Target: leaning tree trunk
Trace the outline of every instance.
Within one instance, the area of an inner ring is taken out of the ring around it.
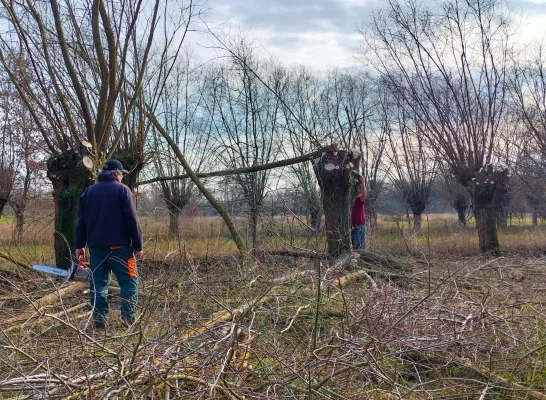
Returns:
[[[72,253],[74,250],[75,234],[74,230],[79,197],[83,192],[93,181],[93,174],[82,164],[82,156],[77,153],[54,155],[47,160],[47,176],[51,180],[53,187],[53,196],[55,205],[54,244],[56,265],[61,268],[70,268],[72,261]]]
[[[499,246],[497,223],[500,209],[507,194],[508,180],[509,180],[507,167],[503,166],[495,166],[488,164],[480,170],[471,185],[471,193],[473,200],[474,215],[478,232],[480,251],[484,253],[492,253],[496,255],[500,255],[500,244]]]
[[[338,151],[334,148],[325,152],[314,160],[313,168],[322,192],[322,197],[328,248],[328,254],[333,257],[337,257],[351,250],[351,227],[350,218],[352,199],[354,190],[358,175],[353,173],[353,171],[358,173],[361,154],[354,149]]]

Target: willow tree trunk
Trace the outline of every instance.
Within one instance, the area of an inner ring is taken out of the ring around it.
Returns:
[[[327,239],[328,254],[333,257],[337,257],[351,250],[351,225],[350,218],[352,199],[358,179],[358,174],[353,173],[353,171],[358,173],[361,154],[354,149],[338,151],[334,148],[325,152],[314,160],[313,168],[321,189]]]
[[[24,227],[24,217],[26,205],[11,203],[16,219],[16,225],[15,229],[13,233],[13,239],[15,243],[19,244],[23,243],[22,242]]]
[[[508,169],[503,166],[495,167],[489,163],[479,171],[476,178],[472,181],[471,188],[471,194],[473,202],[475,219],[478,232],[480,251],[484,253],[491,253],[499,256],[501,251],[498,236],[498,216],[507,193],[508,179]]]
[[[179,225],[179,221],[181,213],[182,210],[181,210],[177,208],[172,210],[169,209],[169,227],[168,236],[170,239],[174,239],[178,238],[180,234]]]
[[[468,204],[467,197],[463,194],[458,194],[452,204],[457,213],[458,219],[459,224],[462,226],[466,226],[466,212],[468,208]]]
[[[422,221],[422,214],[413,214],[414,227],[414,231],[419,232],[421,231]]]
[[[50,157],[47,162],[47,176],[51,180],[53,187],[53,195],[55,207],[54,238],[54,245],[56,265],[60,268],[68,269],[71,265],[75,239],[74,232],[75,222],[77,215],[77,209],[79,197],[83,192],[93,181],[93,177],[91,173],[82,163],[82,157],[77,153],[63,154]]]

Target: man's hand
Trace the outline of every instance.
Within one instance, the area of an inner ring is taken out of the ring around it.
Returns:
[[[139,260],[143,258],[143,251],[139,250],[141,251],[136,251],[134,252],[134,256],[136,260]]]
[[[76,259],[79,261],[81,260],[81,261],[85,260],[86,257],[85,252],[85,248],[79,248],[81,249],[76,249],[75,254]]]
[[[360,183],[360,184],[364,184],[364,178],[361,174],[358,179]]]

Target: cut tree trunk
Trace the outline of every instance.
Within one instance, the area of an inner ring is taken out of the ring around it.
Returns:
[[[72,263],[72,254],[74,250],[75,234],[74,230],[79,197],[88,186],[94,181],[91,172],[83,165],[81,155],[77,153],[56,155],[49,158],[47,164],[47,176],[51,180],[53,187],[53,196],[55,205],[54,242],[56,265],[60,268],[68,269]]]
[[[322,198],[328,247],[328,254],[333,257],[337,257],[351,250],[351,225],[350,218],[352,199],[356,192],[356,187],[358,183],[358,174],[361,154],[354,149],[338,151],[334,148],[323,153],[319,157],[315,158],[313,168],[322,192]]]
[[[495,166],[488,164],[479,171],[476,177],[471,184],[471,193],[473,200],[474,213],[479,239],[479,245],[481,253],[491,253],[496,255],[500,255],[500,248],[497,225],[500,209],[504,201],[504,197],[507,193],[508,178],[508,168],[504,166]]]

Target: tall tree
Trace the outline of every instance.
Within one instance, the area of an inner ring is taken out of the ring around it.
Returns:
[[[471,196],[475,214],[481,251],[498,253],[500,249],[497,228],[497,217],[503,196],[506,192],[508,175],[506,167],[494,167],[494,150],[498,143],[498,131],[505,109],[507,93],[507,71],[510,65],[509,54],[509,25],[500,1],[494,0],[450,0],[443,2],[418,3],[411,0],[390,0],[387,10],[375,12],[371,28],[373,36],[367,41],[375,65],[383,78],[412,111],[423,128],[424,135],[461,184],[468,188]]]
[[[203,96],[205,96],[208,76],[205,70],[192,64],[190,54],[186,53],[184,57],[179,59],[168,81],[158,104],[159,119],[179,148],[186,156],[189,163],[194,171],[202,172],[210,154],[211,128],[212,120],[208,118]],[[169,215],[169,237],[174,238],[179,236],[179,221],[181,212],[195,193],[195,187],[191,181],[187,179],[160,180],[158,184]],[[183,169],[169,145],[154,128],[151,157],[154,175],[158,177],[168,177],[182,175]]]
[[[0,61],[6,70],[33,119],[46,144],[50,156],[47,163],[48,177],[52,181],[55,204],[55,251],[57,266],[69,267],[74,238],[73,229],[78,197],[94,179],[94,172],[104,161],[115,153],[124,134],[143,133],[130,126],[132,112],[141,96],[143,81],[159,19],[173,21],[174,28],[164,27],[164,46],[168,47],[185,36],[177,34],[187,29],[198,6],[191,1],[175,3],[155,0],[150,3],[139,0],[123,2],[51,0],[47,2],[1,0],[2,31],[0,35]]]
[[[390,147],[389,157],[391,161],[392,168],[390,169],[393,184],[401,196],[402,200],[413,214],[414,230],[421,231],[421,218],[429,203],[434,182],[436,177],[438,160],[426,143],[424,133],[421,126],[415,121],[405,103],[399,101],[394,97],[389,100],[385,98],[382,104],[382,110],[385,130],[389,139]]]
[[[258,62],[249,43],[243,40],[237,49],[238,57],[231,58],[231,65],[220,66],[216,79],[211,87],[213,104],[209,105],[209,109],[214,111],[213,115],[215,134],[215,152],[221,164],[230,169],[255,166],[273,161],[279,153],[280,136],[279,123],[282,113],[279,98],[265,88],[256,77],[257,71],[276,93],[281,93],[285,80],[283,70]],[[257,230],[260,210],[265,197],[270,169],[256,172],[232,175],[232,179],[238,184],[244,195],[249,214],[249,227],[252,249],[257,249]]]

